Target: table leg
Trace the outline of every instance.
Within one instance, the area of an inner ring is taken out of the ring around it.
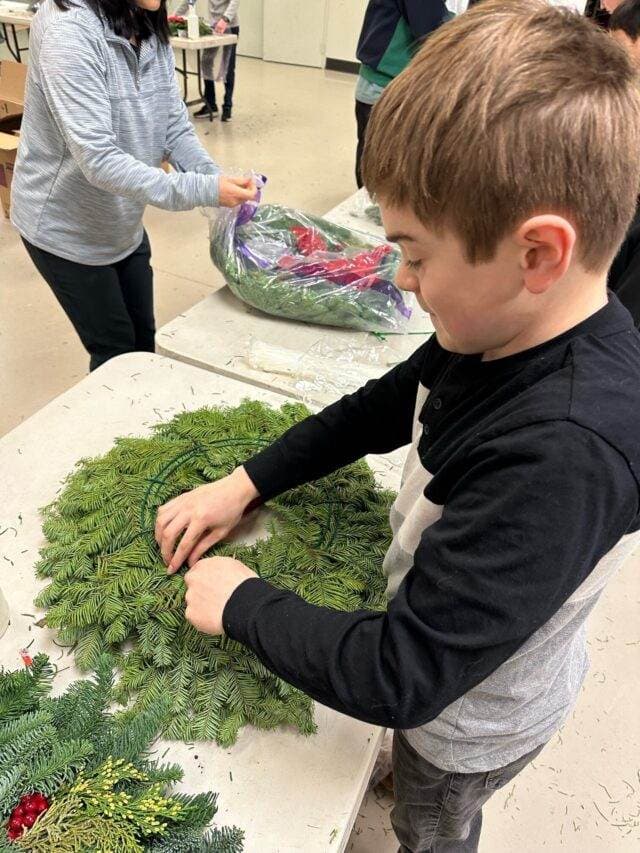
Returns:
[[[12,32],[14,41],[14,45],[16,53],[18,57],[17,61],[20,63],[22,62],[21,55],[22,51],[20,47],[17,32],[16,27],[12,25]]]
[[[21,62],[21,57],[15,26],[4,23],[2,25],[4,38],[10,53],[16,62]],[[13,38],[13,46],[9,35],[9,28],[12,32]]]
[[[185,104],[188,100],[188,73],[187,56],[187,52],[184,48],[182,51],[183,67],[183,76],[184,94],[184,98]]]
[[[199,50],[195,53],[197,53],[197,69],[198,85],[198,89],[200,97],[204,99],[203,82],[202,74],[201,57],[201,51]]]

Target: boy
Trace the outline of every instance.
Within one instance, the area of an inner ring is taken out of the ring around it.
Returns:
[[[608,282],[610,287],[633,316],[636,327],[640,327],[640,202],[631,225],[610,270]],[[628,52],[636,68],[640,69],[640,0],[625,0],[627,1],[617,6],[610,19],[609,28],[613,36]]]
[[[201,631],[227,634],[252,648],[269,668],[319,701],[352,716],[394,729],[394,826],[403,851],[477,851],[484,802],[529,763],[569,716],[588,668],[584,624],[607,581],[638,542],[640,447],[640,338],[628,313],[606,289],[606,271],[632,217],[640,179],[640,100],[629,59],[613,40],[578,14],[529,0],[486,1],[438,31],[408,69],[389,86],[372,118],[364,165],[365,184],[379,199],[388,237],[401,245],[404,259],[397,284],[414,293],[433,321],[437,335],[392,372],[301,423],[226,479],[177,498],[160,509],[155,533],[171,572],[188,559],[186,617]],[[344,613],[311,606],[290,592],[276,589],[234,559],[200,557],[235,526],[248,504],[322,475],[370,452],[384,453],[412,442],[391,522],[395,537],[384,563],[390,599],[387,613]],[[583,168],[585,148],[594,168]]]

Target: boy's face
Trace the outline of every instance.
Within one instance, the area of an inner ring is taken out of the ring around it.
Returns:
[[[381,200],[381,214],[388,239],[399,244],[404,258],[396,279],[399,289],[415,294],[420,305],[430,316],[440,344],[448,351],[464,354],[484,353],[499,349],[518,336],[529,320],[531,307],[523,293],[521,261],[522,248],[513,240],[503,239],[492,261],[472,265],[467,261],[463,245],[451,231],[436,233],[423,225],[409,208],[391,208]]]

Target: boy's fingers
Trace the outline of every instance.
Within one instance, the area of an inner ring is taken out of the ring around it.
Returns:
[[[167,566],[171,563],[174,550],[175,544],[181,532],[187,528],[189,524],[189,519],[183,516],[179,516],[167,526],[162,534],[160,546],[163,560]]]
[[[177,571],[184,563],[200,539],[203,532],[200,526],[192,523],[187,528],[170,562],[168,571],[172,573]]]
[[[213,531],[202,539],[200,541],[191,552],[188,559],[188,565],[191,569],[211,547],[221,541],[222,537],[219,531]]]
[[[172,513],[166,511],[162,512],[158,511],[156,518],[154,533],[155,539],[160,548],[162,545],[163,532],[175,517],[175,509]]]

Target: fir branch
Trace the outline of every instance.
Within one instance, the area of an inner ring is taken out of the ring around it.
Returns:
[[[6,818],[19,799],[22,792],[20,785],[24,770],[23,765],[17,765],[10,769],[5,773],[0,775],[0,820]]]
[[[84,767],[93,751],[92,744],[87,740],[70,739],[62,742],[54,743],[51,752],[36,760],[30,768],[25,786],[25,791],[41,792],[46,796],[53,795],[64,785],[72,781],[80,770]]]
[[[164,732],[168,737],[214,740],[226,746],[234,742],[240,729],[246,722],[265,728],[294,724],[303,733],[313,732],[312,703],[299,692],[277,680],[247,649],[226,639],[202,636],[184,620],[184,583],[179,574],[168,578],[152,534],[158,505],[203,482],[219,478],[309,413],[300,404],[286,404],[278,411],[256,401],[244,401],[240,406],[186,412],[157,427],[150,438],[122,438],[105,456],[81,462],[55,503],[43,510],[46,544],[38,572],[52,580],[38,602],[48,607],[47,624],[60,630],[60,640],[75,645],[76,663],[85,670],[95,667],[103,651],[116,656],[122,673],[114,695],[124,704],[133,699],[136,713],[155,707],[166,696],[173,697],[172,714],[167,716]],[[236,556],[276,586],[294,591],[316,605],[342,610],[379,609],[384,605],[385,580],[380,565],[391,538],[387,518],[392,495],[378,488],[370,468],[362,461],[271,501],[270,537],[251,546],[223,542],[209,553]]]
[[[53,676],[53,669],[46,655],[38,653],[33,660],[32,666],[23,670],[7,672],[0,668],[0,720],[4,722],[15,719],[25,712],[30,711],[36,708],[41,698],[47,695]]]

